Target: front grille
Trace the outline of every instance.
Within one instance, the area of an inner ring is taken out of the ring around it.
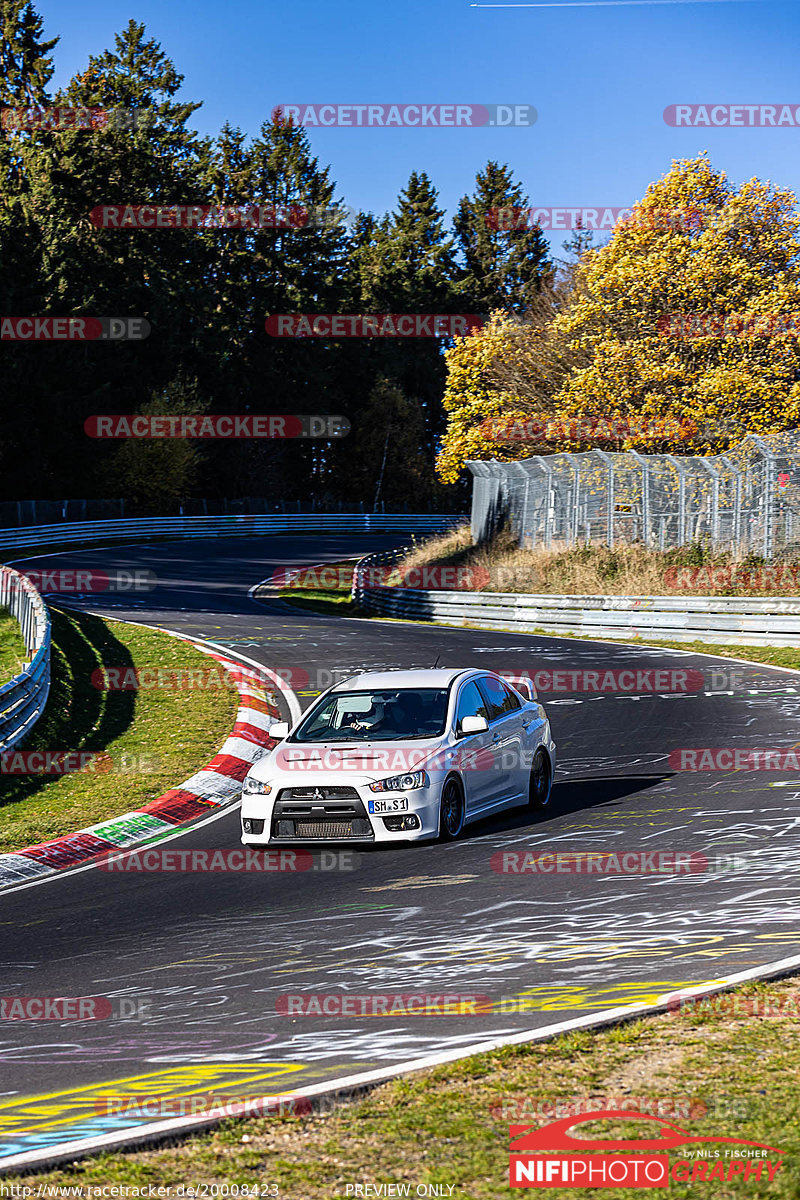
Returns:
[[[339,840],[353,838],[374,838],[374,832],[363,802],[355,789],[347,787],[321,787],[312,789],[306,788],[283,789],[279,793],[273,808],[271,831],[273,840],[290,841],[294,839],[310,839]],[[314,791],[323,793],[324,798],[308,798]],[[302,793],[306,798],[297,798],[297,793]]]
[[[371,832],[368,822],[362,820],[344,821],[327,820],[314,822],[300,821],[295,822],[295,837],[300,838],[327,839],[336,840],[369,836]]]

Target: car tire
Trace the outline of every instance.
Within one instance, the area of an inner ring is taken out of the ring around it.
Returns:
[[[459,780],[452,776],[445,781],[439,807],[439,836],[442,841],[454,841],[460,836],[464,827],[465,816],[464,793]]]
[[[550,802],[552,790],[552,771],[549,757],[544,749],[540,747],[534,756],[529,779],[529,792],[528,807],[534,811],[540,811],[546,808]]]

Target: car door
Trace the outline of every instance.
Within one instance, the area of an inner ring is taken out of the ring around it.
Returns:
[[[527,796],[528,776],[524,755],[525,733],[523,726],[523,709],[521,701],[501,679],[492,675],[484,675],[478,681],[478,688],[484,696],[488,707],[491,739],[489,745],[495,760],[494,785],[488,798],[490,806],[498,806],[518,800],[522,795]]]
[[[458,738],[455,744],[456,758],[464,785],[465,797],[465,812],[467,816],[482,808],[491,797],[495,788],[494,767],[490,750],[492,734],[490,729],[485,732]],[[457,695],[454,722],[454,732],[458,731],[461,720],[467,716],[481,716],[490,721],[486,699],[481,693],[474,678],[462,684]]]

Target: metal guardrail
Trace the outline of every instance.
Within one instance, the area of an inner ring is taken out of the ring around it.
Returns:
[[[359,569],[397,561],[397,551],[367,556],[355,569],[352,596],[364,609],[385,616],[425,621],[454,626],[477,625],[485,628],[602,638],[698,641],[721,644],[800,646],[800,598],[783,600],[768,598],[703,598],[699,597],[566,595],[445,591],[363,586]]]
[[[0,607],[7,609],[19,622],[27,653],[31,660],[19,674],[0,688],[0,751],[8,751],[21,742],[42,714],[49,694],[51,632],[50,619],[45,604],[29,580],[10,567],[0,566]]]
[[[454,514],[334,514],[249,515],[205,516],[108,520],[0,529],[0,551],[20,551],[48,546],[94,545],[109,541],[141,541],[156,538],[184,538],[218,536],[243,536],[306,532],[372,532],[441,533],[466,522],[467,517]],[[51,630],[47,608],[31,582],[11,568],[0,564],[0,606],[5,607],[18,619],[31,661],[20,674],[0,688],[0,753],[19,745],[42,714],[49,694]]]
[[[395,532],[437,534],[467,522],[468,517],[457,514],[374,514],[352,513],[318,514],[304,514],[201,516],[108,520],[0,529],[0,552],[47,546],[90,545],[109,540],[135,541],[156,538],[181,538],[315,532],[366,533]]]

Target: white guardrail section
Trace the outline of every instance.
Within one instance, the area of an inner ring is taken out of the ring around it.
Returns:
[[[0,566],[0,607],[7,609],[20,625],[28,656],[30,660],[21,673],[0,687],[0,751],[10,750],[24,738],[43,712],[50,688],[50,657],[51,635],[50,619],[45,604],[29,580],[10,567]]]
[[[446,591],[369,586],[368,567],[397,561],[396,553],[370,555],[360,561],[354,575],[353,596],[365,610],[389,617],[431,621],[440,624],[458,626],[470,625],[524,632],[542,631],[548,633],[601,638],[694,641],[722,644],[800,646],[800,597],[783,600],[777,598],[561,595]]]
[[[107,541],[132,541],[171,538],[338,532],[351,534],[393,532],[437,534],[469,522],[468,516],[453,514],[427,514],[302,513],[149,518],[108,520],[0,529],[0,552],[55,545],[61,546],[98,544]]]

